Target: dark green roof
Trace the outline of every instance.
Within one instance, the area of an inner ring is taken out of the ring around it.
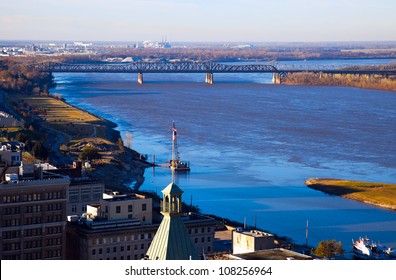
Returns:
[[[195,248],[180,216],[175,216],[165,215],[155,235],[147,252],[148,258],[151,260],[198,260],[199,258]]]

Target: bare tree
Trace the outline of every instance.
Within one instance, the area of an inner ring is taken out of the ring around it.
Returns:
[[[130,149],[132,148],[133,134],[128,132],[126,132],[125,135],[125,143],[126,147],[130,148]]]

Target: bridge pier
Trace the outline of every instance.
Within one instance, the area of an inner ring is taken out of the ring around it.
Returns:
[[[281,84],[282,82],[282,77],[280,73],[272,73],[272,83],[275,84]]]
[[[205,83],[209,84],[213,84],[213,73],[206,73],[206,76]]]
[[[138,82],[139,84],[143,84],[143,73],[141,72],[139,73],[138,74]]]

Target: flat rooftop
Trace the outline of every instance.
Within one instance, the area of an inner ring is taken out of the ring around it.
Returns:
[[[285,249],[281,248],[274,248],[276,249],[263,250],[250,253],[238,254],[232,255],[229,257],[235,259],[252,260],[312,260],[312,257],[300,253]]]

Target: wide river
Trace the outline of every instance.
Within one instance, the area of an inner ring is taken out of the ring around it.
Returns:
[[[396,247],[396,211],[391,211],[315,191],[303,185],[308,177],[331,177],[369,181],[396,182],[396,94],[392,92],[339,87],[271,85],[271,74],[214,74],[214,85],[204,84],[205,74],[144,74],[145,84],[137,85],[137,74],[120,74],[64,73],[54,75],[57,86],[54,92],[61,94],[68,102],[106,118],[116,123],[124,138],[126,133],[132,134],[132,148],[150,157],[155,154],[156,163],[165,163],[171,158],[171,127],[174,120],[178,131],[179,150],[182,160],[191,162],[191,172],[187,174],[176,174],[175,182],[184,190],[184,201],[199,206],[203,213],[211,213],[264,229],[282,236],[288,236],[298,243],[305,244],[306,223],[309,222],[308,244],[315,247],[320,240],[331,239],[341,241],[346,252],[351,252],[351,240],[366,236],[385,245]],[[146,169],[142,190],[151,190],[158,193],[171,182],[171,173],[168,168]],[[387,60],[339,61],[287,62],[306,64],[336,64],[363,63],[368,64],[387,63]]]

